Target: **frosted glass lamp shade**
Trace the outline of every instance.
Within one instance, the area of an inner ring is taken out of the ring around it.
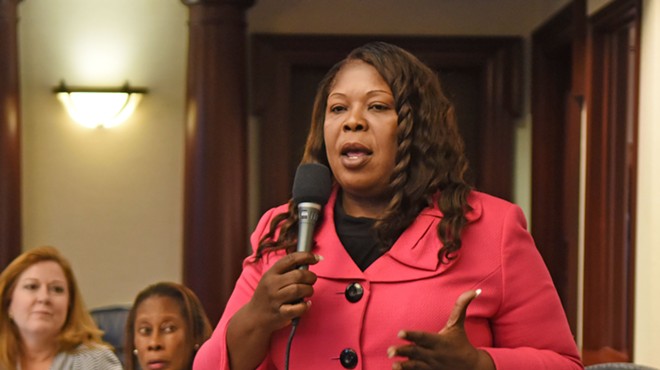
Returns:
[[[146,90],[144,89],[130,89],[127,83],[122,89],[86,88],[68,88],[63,84],[55,90],[58,98],[65,107],[68,113],[72,119],[83,126],[92,128],[97,127],[111,127],[119,125],[127,119],[134,111]]]

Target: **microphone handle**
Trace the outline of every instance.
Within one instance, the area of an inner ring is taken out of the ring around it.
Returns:
[[[314,231],[317,220],[321,209],[321,205],[313,202],[301,202],[298,206],[299,225],[297,249],[298,252],[307,252],[311,251]],[[299,269],[307,269],[308,265],[300,265]]]

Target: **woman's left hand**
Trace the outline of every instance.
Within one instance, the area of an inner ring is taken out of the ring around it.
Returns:
[[[470,302],[480,294],[480,290],[471,290],[463,293],[459,296],[444,328],[438,333],[433,333],[414,331],[400,331],[399,337],[412,343],[406,345],[389,347],[388,352],[388,357],[407,357],[404,361],[393,363],[392,370],[441,370],[445,369],[458,370],[495,370],[495,366],[490,357],[485,351],[479,350],[470,343],[465,332],[464,325],[467,308]]]

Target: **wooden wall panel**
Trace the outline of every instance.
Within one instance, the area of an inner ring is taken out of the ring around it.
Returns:
[[[637,111],[638,103],[641,6],[641,0],[616,0],[590,18],[591,43],[589,63],[590,67],[588,93],[587,181],[586,186],[584,312],[584,328],[583,351],[585,364],[604,362],[615,360],[633,361],[635,232],[637,165]]]
[[[17,12],[18,0],[0,0],[0,271],[16,257],[20,254],[22,246],[21,197],[21,174],[20,157],[21,145],[20,102],[18,60],[17,33]]]

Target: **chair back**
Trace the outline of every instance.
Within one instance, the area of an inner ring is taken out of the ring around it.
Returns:
[[[626,363],[618,362],[616,363],[605,363],[590,365],[585,367],[585,370],[658,370],[658,369],[651,367],[636,364],[632,363]]]
[[[111,305],[97,308],[90,310],[91,315],[100,329],[104,331],[103,340],[112,345],[115,353],[123,365],[125,361],[124,356],[124,339],[125,328],[130,306],[124,305]]]

